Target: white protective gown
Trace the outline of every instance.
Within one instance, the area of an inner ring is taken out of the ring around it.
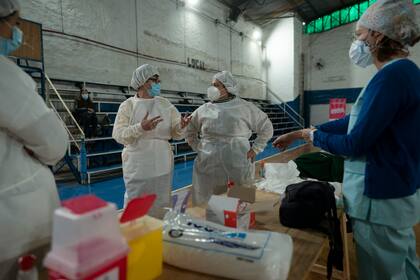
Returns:
[[[36,83],[13,62],[3,56],[0,56],[0,210],[0,263],[18,257],[27,251],[46,244],[50,239],[53,210],[59,206],[59,201],[56,186],[53,175],[47,165],[54,165],[64,156],[68,143],[68,136],[64,127],[53,111],[48,108],[36,91]],[[33,157],[28,154],[24,147],[34,151]]]
[[[193,113],[191,122],[187,128],[187,140],[189,144],[198,154],[194,162],[193,181],[193,205],[200,205],[207,203],[215,188],[222,186],[227,184],[228,179],[232,180],[236,185],[251,184],[254,177],[254,165],[251,161],[247,159],[247,153],[251,147],[249,141],[253,131],[257,132],[257,137],[251,148],[258,154],[265,148],[266,144],[273,136],[273,127],[271,122],[266,114],[253,104],[237,97],[232,100],[222,103],[207,103],[201,106]]]
[[[157,198],[149,214],[156,217],[162,217],[163,212],[162,207],[170,207],[170,202],[174,161],[171,147],[168,141],[172,138],[179,140],[184,138],[184,129],[182,129],[180,124],[181,116],[177,109],[167,99],[158,96],[151,99],[144,99],[136,97],[132,97],[123,102],[120,106],[114,126],[113,135],[114,139],[125,146],[122,153],[123,174],[126,190],[124,201],[125,206],[131,199],[144,194],[157,193]],[[159,115],[163,120],[153,130],[144,131],[141,126],[141,122],[148,111],[149,113],[148,120]]]

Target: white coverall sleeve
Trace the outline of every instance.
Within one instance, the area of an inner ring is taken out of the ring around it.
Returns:
[[[171,105],[171,137],[176,140],[181,140],[185,138],[185,134],[186,128],[181,129],[181,115],[177,109],[174,105]]]
[[[256,132],[257,136],[252,146],[252,148],[257,154],[263,151],[268,141],[272,138],[273,134],[273,126],[271,121],[268,117],[266,113],[265,113],[253,104],[250,104],[251,108],[251,122],[252,130]]]
[[[144,131],[142,127],[140,122],[132,125],[130,125],[130,119],[132,112],[132,105],[128,101],[124,101],[120,106],[115,120],[113,129],[112,136],[117,142],[124,145],[128,145],[133,143],[142,135]]]
[[[197,110],[193,112],[191,121],[186,130],[186,138],[187,142],[193,150],[197,152],[199,142],[200,142],[199,138],[200,126],[198,118],[198,110]]]
[[[24,73],[16,73],[11,69],[10,73],[0,79],[0,92],[2,100],[0,103],[0,128],[5,130],[25,147],[33,152],[35,157],[42,163],[46,165],[53,165],[63,158],[68,145],[68,135],[61,120],[55,114],[52,110],[47,107],[44,101],[36,91],[35,84],[30,77],[26,77]],[[7,77],[9,74],[14,76]]]

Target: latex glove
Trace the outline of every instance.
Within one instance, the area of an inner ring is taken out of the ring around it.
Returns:
[[[247,153],[247,159],[251,159],[251,162],[254,162],[256,157],[256,154],[254,150],[252,149],[250,149]]]
[[[185,116],[181,116],[181,129],[185,128],[191,121],[192,117],[190,114],[186,114]]]
[[[148,131],[155,129],[158,123],[159,125],[159,123],[164,120],[159,116],[157,116],[151,119],[148,119],[148,117],[149,113],[147,112],[141,123],[143,130]]]
[[[294,141],[302,138],[302,130],[297,130],[280,136],[273,142],[273,146],[282,150],[284,150],[294,142]]]

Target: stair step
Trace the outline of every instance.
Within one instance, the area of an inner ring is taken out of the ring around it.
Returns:
[[[109,166],[102,166],[88,169],[88,181],[96,174],[95,178],[107,177],[109,173],[117,173],[122,167],[121,163],[115,164],[111,164],[120,161],[114,160],[122,150],[120,145],[115,145],[113,137],[99,137],[85,140],[88,150],[104,151],[102,152],[94,152],[87,154],[89,161],[99,165],[106,164],[107,159]],[[100,124],[103,116],[108,115],[111,122],[108,127],[113,127],[113,122],[117,113],[117,109],[130,93],[124,93],[121,87],[91,84],[86,83],[88,90],[92,93],[93,101],[97,110],[98,123]],[[300,128],[298,124],[289,116],[289,108],[285,108],[282,104],[271,104],[269,100],[246,99],[262,109],[268,115],[274,126],[274,138],[280,135]],[[182,93],[174,91],[167,91],[163,90],[161,95],[167,98],[177,107],[180,112],[187,111],[192,111],[202,104],[208,101],[205,94],[199,93]],[[79,82],[54,81],[57,89],[70,111],[74,111],[74,100],[80,91],[78,87]],[[68,129],[77,140],[71,142],[73,146],[76,142],[80,142],[80,132],[62,103],[51,89],[49,99],[65,122]],[[197,153],[192,151],[185,140],[175,141],[170,141],[171,147],[178,147],[174,150],[179,152],[173,157],[179,161],[192,158]],[[254,133],[250,140],[251,144],[254,140],[256,135]],[[299,121],[301,120],[292,113],[293,118]],[[72,152],[76,151],[72,145]],[[80,155],[75,155],[75,157],[80,157]]]
[[[114,154],[121,153],[122,151],[122,149],[117,149],[119,150],[113,150],[105,152],[91,153],[89,153],[85,156],[88,157],[92,157],[104,155]]]
[[[189,152],[180,153],[176,155],[174,155],[174,158],[178,158],[191,155],[196,155],[197,153],[193,151]]]
[[[108,171],[122,169],[122,164],[117,164],[109,166],[105,166],[89,169],[88,168],[87,173],[91,175],[94,174],[103,173]]]

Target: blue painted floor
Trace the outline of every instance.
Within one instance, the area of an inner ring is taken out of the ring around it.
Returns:
[[[93,183],[89,185],[82,185],[75,183],[62,183],[58,184],[59,195],[61,200],[65,200],[74,197],[86,194],[93,194],[107,201],[117,204],[118,208],[122,208],[123,204],[123,198],[125,189],[122,176],[104,181]],[[192,184],[192,178],[193,160],[175,164],[173,180],[173,190]],[[264,151],[257,156],[257,161],[275,154],[279,152],[276,148],[273,147],[271,143],[269,143]]]

